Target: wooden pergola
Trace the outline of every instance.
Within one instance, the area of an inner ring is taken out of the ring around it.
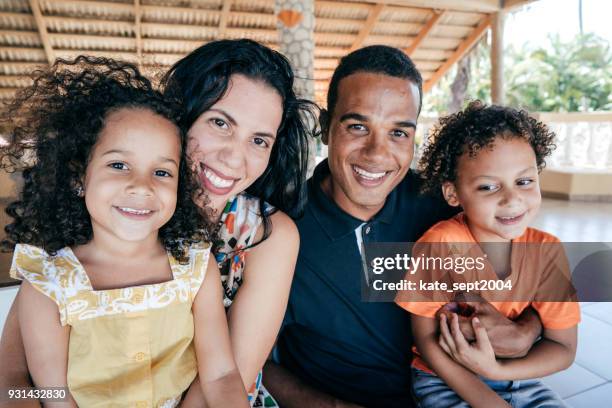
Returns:
[[[201,44],[220,38],[252,38],[274,48],[278,47],[277,18],[274,13],[275,0],[0,0],[0,99],[10,99],[18,89],[31,83],[28,73],[38,66],[51,63],[58,57],[72,58],[80,54],[107,56],[135,62],[152,75],[166,69],[177,60]],[[340,58],[352,50],[369,44],[385,44],[401,48],[412,57],[424,77],[426,93],[491,27],[493,32],[492,73],[494,101],[501,89],[503,15],[509,10],[535,0],[381,0],[361,1],[315,0],[315,43],[314,80],[317,101],[323,102],[329,80]]]

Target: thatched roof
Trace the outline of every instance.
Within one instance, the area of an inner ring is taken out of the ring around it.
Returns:
[[[0,99],[11,98],[16,90],[31,83],[27,74],[37,66],[46,64],[58,57],[73,57],[80,54],[104,55],[140,63],[143,68],[152,72],[164,69],[202,43],[220,38],[253,38],[276,49],[278,43],[273,0],[0,0]],[[315,0],[315,74],[317,99],[321,100],[338,59],[354,48],[371,44],[385,44],[403,48],[412,56],[425,79],[427,90],[480,38],[490,24],[491,14],[499,10],[499,0],[445,0],[349,1],[325,1]],[[507,7],[526,0],[506,0]]]

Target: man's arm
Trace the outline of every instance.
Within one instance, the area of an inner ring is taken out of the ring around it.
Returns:
[[[477,316],[484,327],[495,352],[497,358],[518,358],[526,356],[531,348],[541,335],[542,331],[542,324],[536,311],[530,307],[524,310],[522,314],[514,321],[501,314],[493,305],[482,298],[477,301],[464,302],[451,302],[442,308],[441,313],[445,313],[450,322],[450,312],[457,312],[459,303],[473,308],[473,314],[469,317],[460,317],[459,321],[461,330],[465,338],[472,342],[475,338],[471,322],[472,318]]]
[[[306,406],[313,408],[359,408],[360,406],[337,399],[314,388],[303,382],[289,371],[281,366],[269,360],[264,366],[263,381],[266,388],[283,408],[298,408]]]
[[[7,315],[0,342],[0,368],[0,390],[4,393],[0,397],[0,408],[5,406],[29,408],[30,407],[40,407],[40,402],[33,400],[29,400],[18,403],[5,400],[7,390],[12,388],[21,387],[32,387],[33,385],[29,376],[25,353],[17,311],[17,307],[19,296],[19,291]]]

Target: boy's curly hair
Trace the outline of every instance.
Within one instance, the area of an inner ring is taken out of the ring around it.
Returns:
[[[91,241],[93,234],[90,217],[83,198],[77,195],[76,190],[80,186],[93,150],[109,113],[124,108],[147,109],[175,123],[179,120],[180,108],[176,101],[161,94],[139,71],[133,64],[105,58],[80,56],[73,60],[58,60],[48,69],[32,72],[33,84],[19,92],[14,100],[2,111],[0,119],[8,129],[8,143],[0,147],[0,166],[8,172],[23,171],[24,187],[17,200],[9,204],[5,212],[15,220],[4,228],[8,237],[1,242],[2,250],[11,251],[18,242],[38,246],[53,255],[62,247],[80,245]],[[214,228],[206,211],[200,209],[194,202],[202,194],[184,154],[179,167],[178,197],[174,215],[159,231],[160,240],[168,251],[180,262],[188,261],[188,245],[201,241],[211,241]],[[177,136],[185,153],[186,138],[177,127]]]
[[[455,182],[457,178],[457,169],[459,157],[466,153],[473,158],[481,149],[491,147],[497,137],[506,138],[519,138],[528,142],[534,150],[539,172],[545,165],[545,159],[555,148],[554,140],[555,135],[546,125],[529,116],[528,112],[507,107],[493,105],[488,106],[477,100],[470,103],[463,111],[441,118],[438,125],[434,127],[428,138],[428,143],[419,162],[419,168],[423,179],[422,192],[441,195],[441,187],[446,181]]]

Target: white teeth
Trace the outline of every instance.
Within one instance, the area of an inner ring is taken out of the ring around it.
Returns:
[[[382,178],[386,173],[387,172],[373,173],[369,172],[356,166],[353,166],[353,169],[360,175],[365,178],[369,180],[374,180]]]
[[[142,215],[148,214],[152,212],[152,210],[139,210],[127,207],[118,207],[123,211],[131,214]]]
[[[204,172],[204,173],[207,178],[215,187],[220,188],[226,188],[231,186],[234,182],[233,180],[225,180],[217,176],[211,171],[205,167]]]

